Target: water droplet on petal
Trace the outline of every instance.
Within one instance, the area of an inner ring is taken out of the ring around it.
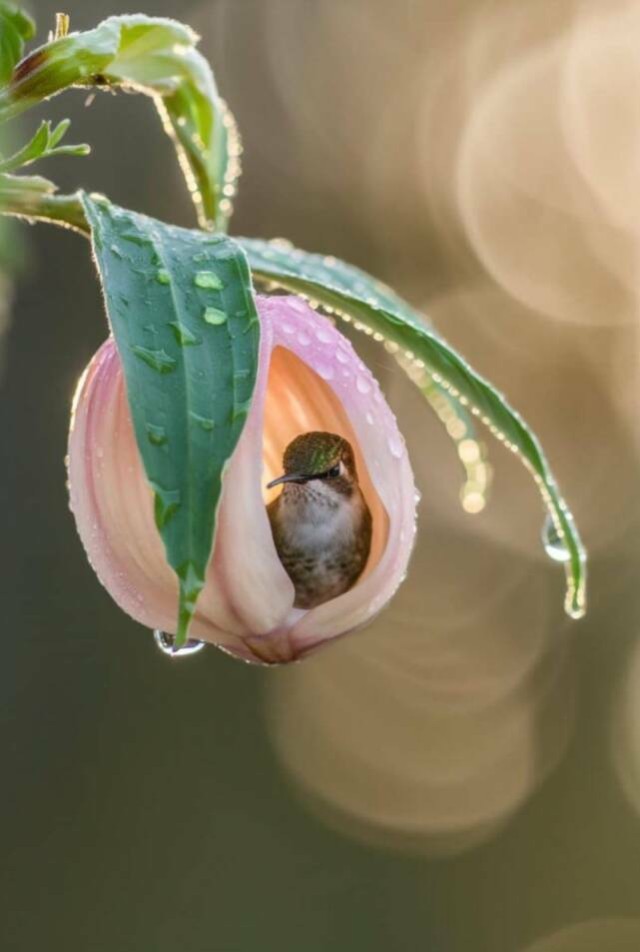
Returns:
[[[198,271],[195,275],[194,282],[197,287],[204,289],[221,290],[223,287],[223,283],[217,275],[210,271]]]
[[[206,642],[193,639],[188,639],[185,645],[181,648],[176,650],[174,647],[175,641],[175,636],[156,629],[154,632],[154,639],[157,646],[164,655],[173,659],[187,657],[197,654],[206,646]]]
[[[307,346],[311,343],[311,339],[309,335],[303,331],[298,334],[297,337],[298,343],[302,346]]]
[[[288,301],[288,304],[291,309],[300,312],[306,312],[307,306],[303,301],[298,298],[294,297]]]
[[[387,443],[389,450],[392,456],[397,459],[402,458],[404,451],[404,446],[401,437],[397,434],[393,434],[388,437]]]
[[[569,561],[570,554],[564,541],[557,529],[551,517],[547,516],[544,523],[541,537],[546,554],[554,561],[563,563]]]
[[[366,394],[370,392],[371,388],[371,383],[369,379],[362,375],[358,375],[356,381],[356,386],[358,391],[362,394]]]
[[[316,362],[315,369],[319,376],[328,381],[332,379],[334,375],[333,369],[331,365],[323,362]]]
[[[295,327],[292,325],[288,323],[283,323],[282,326],[282,330],[288,335],[292,335],[295,331]]]
[[[336,352],[336,357],[339,362],[343,364],[347,364],[350,360],[350,356],[344,351],[339,348]]]
[[[373,425],[374,423],[374,419],[373,415],[369,412],[367,412],[366,417],[366,421],[369,425]]]
[[[327,328],[321,327],[316,331],[316,335],[317,340],[321,343],[331,343],[333,340],[333,335]]]

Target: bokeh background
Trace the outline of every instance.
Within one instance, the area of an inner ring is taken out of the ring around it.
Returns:
[[[24,245],[0,380],[3,634],[0,719],[2,844],[0,922],[3,950],[181,952],[637,952],[640,946],[640,622],[639,308],[640,3],[609,0],[355,0],[136,0],[140,12],[178,16],[196,26],[244,137],[243,175],[234,221],[235,233],[287,237],[303,248],[340,256],[385,279],[428,313],[440,331],[509,396],[540,436],[590,549],[590,611],[575,623],[563,616],[563,572],[545,558],[540,539],[543,511],[534,485],[516,458],[492,444],[493,496],[485,510],[472,516],[459,506],[460,464],[439,422],[384,350],[356,340],[375,367],[405,432],[423,495],[419,541],[408,580],[390,609],[369,629],[288,670],[254,670],[211,649],[174,663],[159,654],[150,635],[117,610],[85,561],[67,506],[63,457],[74,382],[106,332],[101,300],[85,242],[69,233],[17,224],[10,243]],[[61,186],[96,188],[122,204],[186,225],[194,219],[177,165],[148,100],[74,92],[49,105],[47,116],[74,118],[74,141],[91,141],[94,156],[42,166]],[[78,30],[132,6],[116,0],[83,0],[67,8]],[[44,38],[59,3],[38,0],[31,5]]]

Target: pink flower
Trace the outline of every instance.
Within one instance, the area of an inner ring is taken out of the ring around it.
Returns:
[[[394,417],[372,375],[334,325],[296,297],[257,297],[261,328],[259,371],[251,412],[225,477],[213,554],[191,628],[191,637],[210,642],[245,660],[277,663],[299,659],[321,644],[360,627],[372,619],[394,595],[406,572],[415,532],[416,495],[410,463]],[[165,561],[163,545],[154,521],[152,492],[146,480],[134,436],[119,356],[113,339],[108,339],[95,355],[77,387],[69,441],[69,471],[71,502],[81,540],[101,582],[124,611],[149,628],[175,632],[178,581]],[[373,541],[366,569],[350,591],[307,611],[293,607],[294,588],[278,557],[265,507],[280,489],[267,492],[265,485],[282,471],[282,451],[295,436],[316,429],[345,435],[355,450],[361,485],[373,517]]]

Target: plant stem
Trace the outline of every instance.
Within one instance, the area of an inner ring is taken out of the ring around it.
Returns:
[[[21,192],[17,190],[2,191],[0,194],[0,213],[33,221],[42,221],[71,229],[88,237],[90,236],[90,228],[85,216],[78,193],[67,195],[62,195]]]

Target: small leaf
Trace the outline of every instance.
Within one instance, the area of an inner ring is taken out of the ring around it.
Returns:
[[[90,147],[84,144],[55,147],[70,126],[69,120],[64,120],[52,131],[50,121],[43,121],[38,128],[32,139],[21,149],[9,158],[0,161],[0,172],[10,172],[29,165],[41,159],[61,154],[80,156],[87,155],[90,151]]]
[[[341,262],[259,240],[243,239],[239,241],[247,253],[252,270],[257,277],[302,294],[376,332],[411,356],[407,359],[422,361],[425,370],[437,384],[445,389],[449,397],[480,418],[498,438],[517,454],[534,476],[557,533],[567,551],[565,567],[567,579],[566,612],[574,618],[583,616],[586,605],[586,555],[572,516],[562,496],[537,438],[517,412],[510,407],[504,396],[470,367],[459,354],[425,324],[415,312],[392,292],[360,271]]]
[[[257,370],[259,327],[248,266],[243,250],[230,238],[173,227],[83,194],[81,199],[92,230],[93,244],[111,325],[122,362],[137,443],[148,480],[155,493],[155,520],[164,542],[168,561],[178,575],[180,596],[176,645],[184,644],[212,550],[223,472],[239,439],[252,398]],[[208,306],[232,315],[223,325],[207,326],[200,316]],[[201,289],[195,283],[195,274],[205,270],[217,279]],[[203,263],[194,266],[194,255],[203,255]],[[158,281],[159,267],[169,280]]]

